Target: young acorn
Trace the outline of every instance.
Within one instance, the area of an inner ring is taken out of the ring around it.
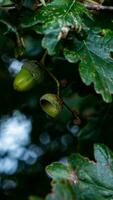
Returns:
[[[58,95],[50,93],[46,93],[48,94],[44,94],[40,99],[40,103],[42,110],[48,114],[50,116],[54,118],[60,113],[63,107],[63,101]]]
[[[43,80],[44,76],[44,72],[40,67],[35,61],[29,61],[25,63],[22,67],[20,71],[16,76],[14,80],[13,85],[14,89],[21,92],[23,91],[27,91],[33,88],[36,83],[41,83]]]

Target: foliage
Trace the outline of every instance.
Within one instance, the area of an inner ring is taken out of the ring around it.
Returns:
[[[34,200],[42,199],[51,200],[93,200],[105,200],[113,200],[113,176],[112,172],[113,164],[113,155],[107,146],[113,150],[112,142],[113,136],[113,101],[112,101],[113,87],[113,4],[112,0],[27,0],[2,0],[0,4],[0,62],[1,98],[0,102],[1,108],[0,114],[2,115],[10,113],[17,108],[28,114],[32,119],[34,125],[33,134],[34,141],[40,145],[44,152],[42,158],[38,160],[36,166],[35,163],[30,173],[33,174],[39,168],[38,176],[42,182],[39,181],[37,191],[31,193],[27,191],[27,199]],[[11,68],[13,62],[22,63],[22,70],[16,66],[16,70]],[[59,162],[52,162],[62,159],[62,157],[69,157],[68,161],[65,165]],[[13,87],[15,80],[19,80],[16,82],[21,89],[21,92],[14,90],[18,87]],[[50,190],[48,185],[50,181],[49,176],[52,177],[52,192],[48,194]],[[50,137],[45,143],[45,135]],[[43,172],[46,165],[46,171],[49,177]],[[89,157],[96,161],[91,161],[85,157]],[[28,63],[28,68],[24,69],[25,64]],[[43,184],[47,184],[44,192]],[[94,146],[94,159],[93,156],[93,144]],[[40,139],[41,133],[44,136]],[[37,119],[40,121],[38,126]],[[104,143],[102,144],[96,144],[94,143]],[[27,70],[27,73],[22,72]],[[11,106],[7,107],[8,103]]]
[[[81,42],[76,40],[75,43],[73,40],[73,46],[71,46],[71,50],[67,49],[64,50],[64,54],[66,58],[69,62],[73,62],[75,63],[79,60],[81,61],[79,67],[79,69],[80,75],[83,81],[86,85],[91,85],[89,84],[94,83],[94,87],[97,93],[100,93],[105,101],[107,102],[111,102],[112,101],[112,97],[111,95],[113,91],[112,90],[112,72],[112,68],[113,62],[110,54],[113,50],[113,33],[109,31],[104,35],[106,36],[100,36],[101,32],[94,33],[94,29],[93,31],[89,33],[86,39]],[[79,49],[77,48],[79,45]]]
[[[74,154],[69,157],[69,164],[67,165],[62,164],[58,163],[54,163],[51,165],[47,167],[47,171],[55,181],[53,184],[53,193],[48,196],[46,200],[59,199],[71,199],[77,199],[79,200],[86,199],[90,200],[91,199],[95,200],[100,199],[104,200],[105,199],[111,200],[113,197],[113,174],[112,170],[113,166],[113,153],[104,145],[102,145],[96,144],[94,148],[95,160],[97,161],[91,161],[84,157],[78,154]],[[61,176],[59,176],[59,171],[61,171]],[[68,174],[64,173],[68,171]]]

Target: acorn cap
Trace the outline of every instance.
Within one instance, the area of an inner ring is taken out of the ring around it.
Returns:
[[[40,103],[42,110],[48,114],[50,116],[54,118],[60,113],[63,107],[63,102],[62,100],[58,95],[49,93],[44,95],[40,98]]]
[[[43,81],[44,77],[44,72],[42,68],[41,68],[39,64],[34,61],[29,61],[25,63],[22,68],[24,68],[28,70],[29,71],[36,82],[41,83]]]
[[[20,91],[27,91],[34,87],[34,85],[37,83],[35,82],[40,83],[41,83],[44,77],[44,72],[40,67],[39,65],[34,62],[36,61],[28,61],[30,62],[26,62],[22,67],[20,71],[16,76],[14,80],[14,81],[13,85],[15,90]]]

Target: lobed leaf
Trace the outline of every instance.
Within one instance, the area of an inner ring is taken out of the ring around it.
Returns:
[[[41,9],[38,13],[36,12],[33,16],[22,22],[22,27],[26,28],[35,25],[34,30],[39,33],[40,32],[44,34],[44,37],[42,41],[42,46],[45,48],[47,48],[49,54],[52,55],[56,54],[59,50],[60,51],[61,46],[59,46],[59,41],[60,41],[66,37],[68,33],[71,28],[77,30],[75,31],[79,31],[84,25],[83,18],[82,19],[83,14],[90,16],[88,12],[83,5],[78,2],[76,1],[78,0],[53,0],[53,1],[42,8]]]
[[[64,50],[64,54],[66,59],[70,62],[74,63],[75,61],[76,63],[79,58],[80,62],[79,67],[79,71],[81,78],[86,85],[90,85],[92,82],[94,85],[94,87],[97,93],[101,94],[105,102],[110,102],[112,101],[113,87],[113,61],[111,55],[112,50],[113,52],[113,32],[108,33],[104,36],[90,32],[88,36],[85,40],[81,42],[81,48],[77,49],[75,49],[75,45],[70,49],[68,48]]]
[[[51,194],[47,195],[46,200],[76,200],[76,194],[74,190],[73,185],[72,185],[68,183],[62,183],[64,182],[60,183],[53,184],[53,192]]]
[[[62,199],[66,200],[68,199],[87,200],[112,200],[113,198],[113,154],[109,149],[109,148],[102,144],[96,144],[94,147],[94,154],[96,162],[90,160],[78,154],[74,154],[69,157],[69,164],[68,166],[64,166],[60,164],[56,163],[52,164],[47,168],[50,169],[53,180],[57,180],[54,183],[53,188],[53,192],[49,195],[47,196],[46,200],[58,200]],[[76,179],[69,180],[71,179],[69,179],[70,173],[71,175],[73,170],[73,174],[76,174]],[[69,168],[72,170],[67,171],[69,165]]]

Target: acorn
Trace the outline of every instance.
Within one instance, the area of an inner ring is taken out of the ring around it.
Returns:
[[[44,94],[40,99],[40,103],[42,110],[48,114],[50,116],[54,118],[60,113],[63,107],[63,101],[58,95],[50,93],[46,94]]]
[[[35,61],[29,61],[25,63],[22,67],[20,71],[16,76],[14,80],[13,86],[15,90],[20,91],[27,91],[33,88],[36,83],[40,83],[42,82],[44,77],[44,73],[43,71],[38,64],[37,65]]]

